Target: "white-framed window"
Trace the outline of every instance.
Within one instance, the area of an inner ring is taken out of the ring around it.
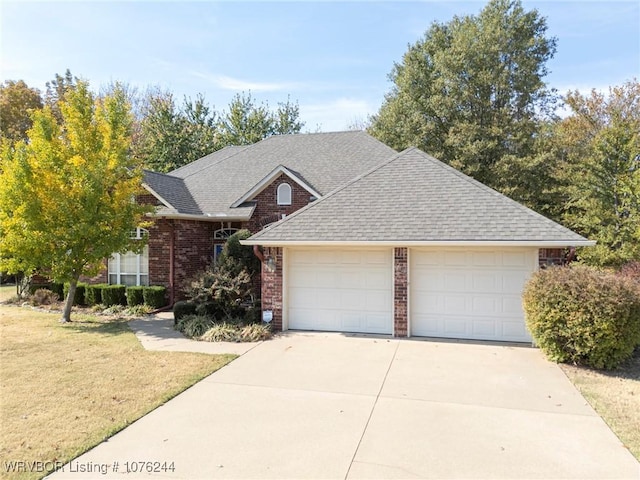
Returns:
[[[149,285],[149,256],[148,247],[146,244],[141,253],[135,253],[130,251],[123,254],[117,252],[111,256],[108,261],[108,280],[109,284],[118,284],[130,286]],[[141,228],[137,228],[131,231],[131,239],[144,239],[148,234],[148,230]]]
[[[133,252],[129,252],[122,254],[116,253],[111,256],[108,262],[108,276],[109,284],[117,284],[130,286],[149,285],[149,261],[148,246],[145,245],[143,250],[139,255]]]
[[[240,229],[234,228],[222,228],[215,231],[214,232],[214,240],[226,240],[232,235],[238,231]]]
[[[292,191],[291,186],[287,183],[283,183],[278,186],[277,191],[277,205],[291,205],[292,201]]]

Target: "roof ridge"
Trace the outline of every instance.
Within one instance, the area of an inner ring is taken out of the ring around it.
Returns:
[[[411,147],[401,152],[397,153],[390,158],[384,161],[378,165],[363,173],[357,176],[323,196],[319,199],[309,204],[289,215],[283,219],[275,223],[255,234],[256,237],[262,236],[263,233],[265,233],[287,221],[312,208],[326,200],[336,195],[336,194],[360,180],[389,164],[411,149],[418,149],[415,147]]]
[[[179,177],[185,180],[210,168],[221,164],[252,147],[257,144],[252,144],[245,146],[237,146],[229,145],[208,155],[211,155],[220,152],[225,148],[230,147],[237,147],[237,151],[234,152],[230,155],[206,165],[202,168],[184,177]],[[195,162],[202,159],[206,157],[206,156],[194,161]],[[180,168],[186,167],[188,164]]]

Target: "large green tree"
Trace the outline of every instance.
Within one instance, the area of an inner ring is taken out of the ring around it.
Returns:
[[[549,111],[554,97],[542,80],[547,73],[546,63],[556,52],[556,39],[547,36],[546,20],[536,10],[524,11],[520,0],[491,0],[479,14],[454,18],[446,23],[433,23],[422,39],[410,46],[400,63],[396,63],[390,75],[394,85],[377,114],[371,118],[370,134],[398,150],[414,145],[489,185],[516,195],[526,191],[545,167],[544,159],[536,158],[536,136],[539,130],[539,118]],[[519,176],[508,174],[511,169],[519,172]]]
[[[288,100],[280,104],[275,111],[270,110],[267,104],[257,104],[250,94],[237,94],[230,103],[228,110],[220,114],[210,107],[202,95],[197,95],[194,101],[186,96],[181,106],[177,104],[171,92],[156,90],[149,91],[144,100],[133,148],[134,155],[142,161],[147,168],[157,171],[166,172],[187,164],[217,150],[230,145],[249,145],[272,135],[299,133],[304,124],[299,118],[299,105]]]
[[[559,124],[557,135],[564,148],[569,200],[567,204],[564,219],[567,224],[584,235],[598,242],[596,247],[581,249],[580,258],[590,264],[616,266],[632,260],[640,260],[640,83],[635,80],[609,89],[608,95],[593,90],[588,96],[575,91],[567,94],[566,103],[573,113]]]
[[[61,119],[57,119],[50,105],[33,114],[33,127],[28,132],[28,142],[19,142],[13,147],[3,146],[0,168],[0,269],[12,272],[42,271],[56,281],[69,282],[70,286],[61,321],[70,321],[71,307],[80,275],[93,275],[101,268],[103,260],[114,252],[139,249],[143,247],[130,238],[130,232],[141,224],[147,208],[132,201],[141,186],[141,170],[129,155],[131,118],[129,106],[122,92],[96,99],[85,82],[78,81],[74,88],[68,90],[58,102]]]
[[[26,140],[27,138],[26,132],[31,128],[32,124],[31,115],[34,110],[42,109],[43,103],[39,90],[30,87],[22,80],[17,81],[7,80],[0,87],[0,137],[13,141]]]
[[[147,94],[142,106],[142,118],[139,125],[139,134],[133,147],[134,155],[148,168],[156,171],[165,172],[170,171],[194,160],[191,155],[192,148],[199,148],[191,143],[188,132],[188,121],[184,114],[176,104],[172,93],[159,90],[152,90]]]

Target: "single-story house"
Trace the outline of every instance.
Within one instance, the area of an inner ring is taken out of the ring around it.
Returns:
[[[152,226],[134,234],[149,241],[142,253],[113,254],[98,282],[167,286],[170,303],[181,298],[185,282],[213,261],[230,235],[247,227],[254,235],[244,243],[262,251],[262,302],[264,318],[271,318],[275,329],[297,329],[516,341],[528,341],[521,304],[521,291],[526,280],[539,265],[561,262],[564,248],[594,244],[586,239],[498,193],[414,148],[399,153],[363,132],[343,132],[273,136],[250,146],[224,148],[167,174],[145,171],[144,186],[147,192],[138,199],[156,206]]]
[[[524,284],[540,264],[540,252],[570,246],[586,246],[594,243],[512,200],[415,148],[397,154],[286,218],[255,234],[243,243],[262,246],[266,260],[263,264],[262,304],[277,329],[292,329],[366,333],[524,342],[532,340],[525,326],[521,295]]]
[[[105,270],[90,281],[130,285],[162,285],[167,287],[170,304],[181,298],[185,283],[214,260],[229,236],[241,228],[256,232],[314,201],[355,177],[369,170],[395,154],[394,150],[363,132],[325,133],[273,136],[250,146],[227,147],[166,174],[146,170],[143,185],[146,191],[137,200],[156,206],[152,226],[145,230],[139,229],[134,233],[137,238],[147,237],[148,243],[142,253],[114,254],[108,261]]]

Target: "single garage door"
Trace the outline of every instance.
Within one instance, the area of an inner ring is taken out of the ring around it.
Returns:
[[[287,281],[288,329],[391,334],[393,329],[392,298],[392,249],[359,250],[353,249],[288,249],[286,253],[287,269]]]
[[[410,254],[410,335],[452,338],[527,342],[532,340],[525,327],[521,296],[524,285],[537,266],[537,249],[470,249],[427,250],[411,249]]]

